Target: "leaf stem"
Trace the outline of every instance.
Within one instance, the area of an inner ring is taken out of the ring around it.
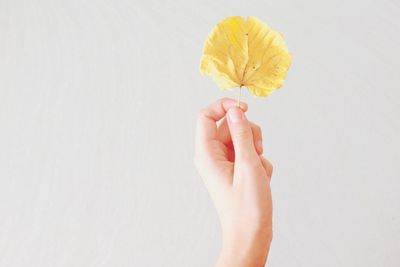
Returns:
[[[242,85],[240,85],[239,89],[239,93],[237,103],[237,107],[241,108],[240,107],[241,93],[242,89]]]

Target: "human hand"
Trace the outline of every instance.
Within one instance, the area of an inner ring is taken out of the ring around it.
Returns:
[[[259,126],[247,120],[245,113],[248,107],[244,102],[240,103],[240,109],[236,104],[236,100],[224,98],[199,111],[197,122],[196,143],[194,162],[211,196],[219,216],[223,234],[223,244],[221,253],[216,266],[240,267],[245,266],[264,266],[272,238],[272,202],[270,186],[270,181],[272,173],[272,164],[261,155],[263,151],[261,130]]]

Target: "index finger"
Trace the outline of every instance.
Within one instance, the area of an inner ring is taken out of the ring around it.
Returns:
[[[229,109],[234,106],[237,105],[237,101],[233,99],[226,98],[222,98],[211,104],[207,107],[200,110],[198,114],[197,122],[196,139],[196,143],[197,147],[200,145],[204,145],[208,141],[215,140],[217,136],[217,127],[216,122],[223,118],[226,114]],[[240,108],[245,112],[248,107],[246,103],[240,102]]]

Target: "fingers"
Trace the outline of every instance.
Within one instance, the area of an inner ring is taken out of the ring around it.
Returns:
[[[268,177],[271,179],[273,171],[273,167],[271,163],[265,158],[263,156],[259,157],[261,158],[262,164],[266,172]]]
[[[271,178],[273,169],[273,168],[272,164],[264,157],[260,155],[263,153],[262,142],[262,132],[260,127],[254,123],[253,123],[249,121],[252,130],[253,136],[253,141],[257,152],[260,156],[261,161],[264,168],[269,178]],[[230,134],[227,122],[227,119],[224,119],[218,128],[218,139],[223,143],[228,146],[231,145],[232,140]],[[257,144],[261,144],[258,147]]]
[[[258,156],[257,152],[254,145],[253,138],[253,134],[250,123],[247,119],[244,113],[240,108],[233,107],[228,110],[227,115],[228,121],[228,125],[234,148],[235,152],[235,161],[242,161],[255,160]]]
[[[256,150],[259,155],[261,155],[263,152],[262,136],[262,132],[260,127],[259,126],[255,124],[250,122],[253,135],[253,140],[255,147]]]
[[[196,147],[201,147],[208,141],[216,139],[217,129],[216,122],[223,118],[226,114],[229,109],[237,104],[235,100],[227,98],[223,98],[209,105],[208,107],[204,108],[199,112],[197,120],[196,141]],[[240,107],[243,111],[247,111],[247,104],[241,102]]]
[[[260,155],[263,153],[262,136],[262,132],[260,127],[256,124],[250,121],[249,122],[252,130],[253,136],[253,140],[255,148],[258,154]],[[226,145],[230,145],[232,141],[226,118],[224,118],[222,122],[219,126],[217,136],[218,134],[218,139]]]

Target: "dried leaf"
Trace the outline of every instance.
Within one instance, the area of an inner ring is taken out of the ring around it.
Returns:
[[[225,90],[237,87],[245,86],[254,96],[266,96],[282,86],[288,69],[291,64],[291,57],[289,53],[283,37],[280,33],[273,30],[257,18],[251,16],[246,19],[239,16],[233,16],[225,19],[218,24],[211,32],[205,42],[200,65],[200,72],[203,74],[211,75],[221,89]]]

